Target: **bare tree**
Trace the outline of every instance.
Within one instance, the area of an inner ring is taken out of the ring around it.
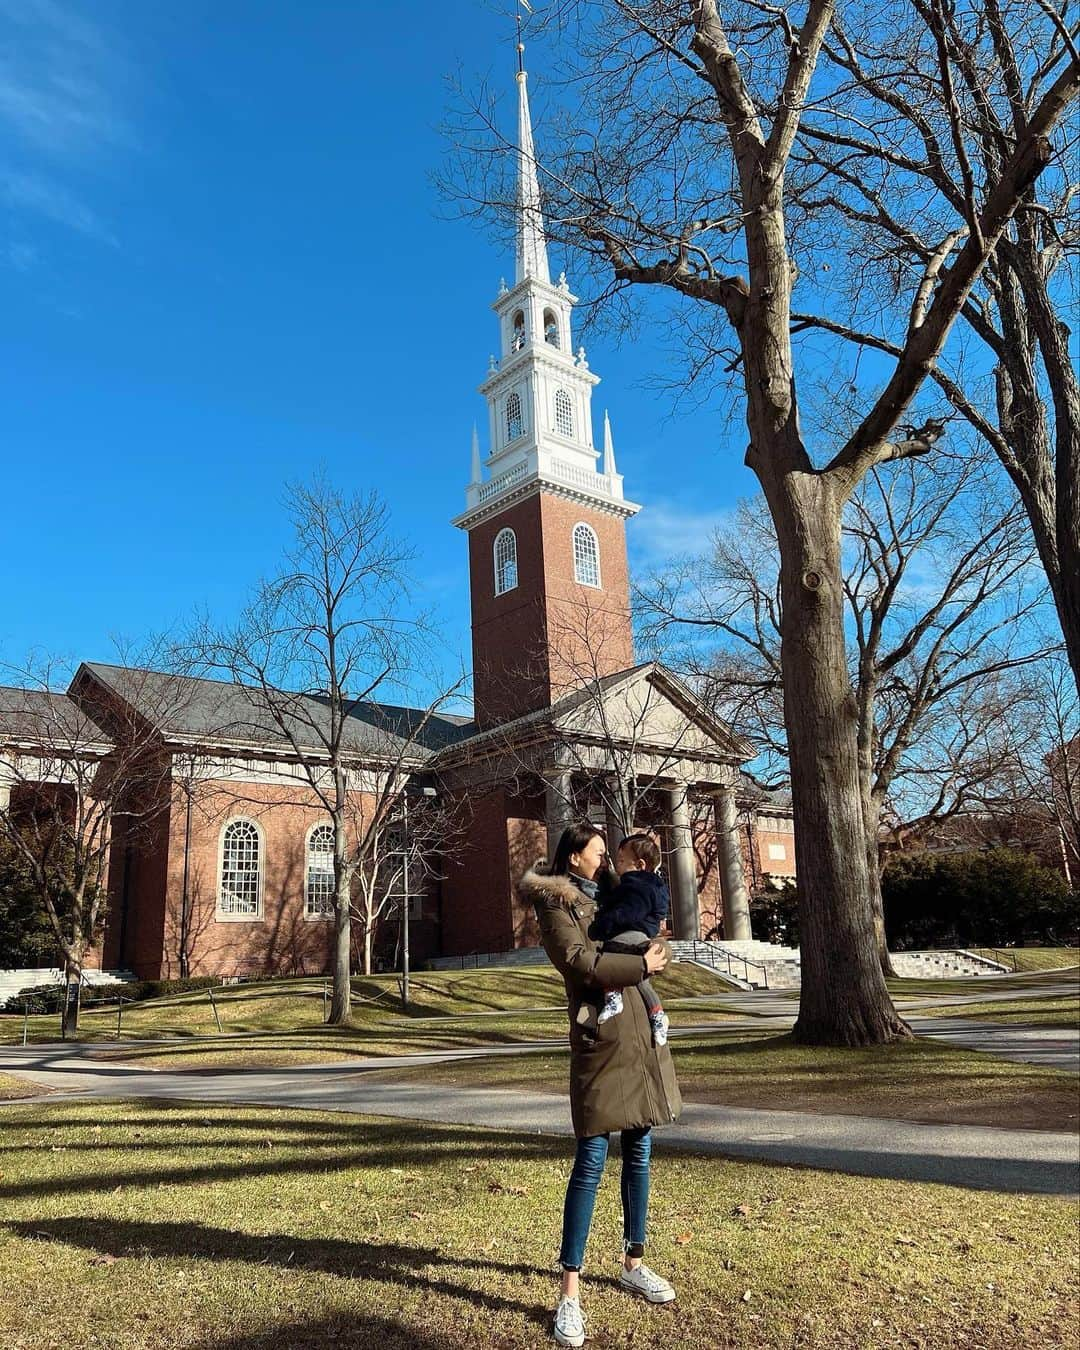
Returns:
[[[64,1000],[63,1034],[78,1030],[80,988],[87,955],[101,937],[107,909],[110,855],[114,829],[122,820],[126,838],[139,838],[168,807],[169,757],[163,750],[160,730],[181,708],[188,692],[184,682],[137,665],[113,667],[110,692],[79,670],[74,675],[59,661],[32,661],[8,673],[17,684],[0,689],[0,830],[27,867],[65,963],[66,979],[75,996]]]
[[[962,241],[979,239],[982,203],[1029,131],[1050,108],[1072,97],[1079,31],[1064,5],[1044,0],[994,0],[966,6],[940,0],[913,0],[871,12],[846,9],[833,23],[821,51],[827,82],[803,121],[791,162],[797,208],[813,224],[812,239],[831,246],[827,264],[820,246],[800,256],[831,301],[827,311],[793,313],[795,327],[836,333],[866,353],[901,358],[904,298],[933,280]],[[1068,349],[1067,308],[1074,302],[1080,234],[1080,185],[1075,180],[1076,126],[1064,125],[1047,170],[1028,183],[1015,212],[962,305],[964,325],[977,342],[954,350],[929,371],[940,392],[996,453],[1021,495],[1050,584],[1075,678],[1080,682],[1080,590],[1070,581],[1080,574],[1080,385]],[[881,43],[882,28],[896,18],[895,42]],[[916,17],[918,30],[902,20],[905,12]]]
[[[333,991],[329,1021],[339,1025],[350,1017],[353,880],[376,845],[411,775],[422,768],[426,755],[424,741],[433,717],[454,691],[443,692],[417,710],[381,702],[431,680],[435,641],[424,618],[409,610],[408,551],[390,534],[387,507],[374,495],[346,498],[318,477],[311,485],[290,487],[287,499],[296,538],[278,574],[260,584],[238,624],[224,631],[205,622],[193,640],[193,650],[205,667],[225,671],[245,691],[253,726],[264,736],[268,726],[289,748],[315,801],[325,810],[333,829],[334,917]]]
[[[844,513],[842,585],[846,601],[849,675],[856,707],[855,727],[868,883],[883,972],[891,974],[880,889],[879,842],[883,818],[910,835],[979,804],[982,792],[1009,760],[1008,728],[1012,703],[1000,677],[1050,658],[1036,621],[1046,602],[1045,587],[1031,575],[1035,554],[1024,512],[1002,501],[988,466],[973,457],[940,458],[931,474],[907,462],[888,475],[873,470],[853,494]],[[687,628],[724,642],[719,658],[712,642],[697,654],[705,689],[740,729],[765,747],[767,773],[783,766],[787,743],[781,712],[783,622],[775,539],[764,502],[742,503],[733,529],[717,537],[713,554],[660,577],[651,596],[652,628],[660,634]]]
[[[846,661],[840,524],[844,506],[867,473],[883,464],[932,453],[944,430],[941,418],[912,410],[1001,235],[1056,151],[1051,139],[1080,85],[1080,63],[1051,20],[1031,37],[1040,72],[1029,116],[1004,133],[1001,156],[976,182],[969,176],[964,119],[954,115],[956,55],[939,41],[915,0],[896,0],[872,31],[883,58],[906,69],[915,54],[934,78],[938,115],[957,133],[945,139],[947,172],[964,184],[963,210],[910,289],[906,329],[875,391],[866,391],[855,431],[817,460],[800,423],[791,298],[797,275],[788,233],[798,214],[786,182],[808,107],[828,97],[837,114],[858,117],[857,101],[829,71],[815,78],[837,12],[834,0],[810,0],[797,20],[777,6],[748,0],[721,11],[715,0],[585,6],[570,1],[554,9],[563,20],[581,103],[567,148],[547,172],[548,214],[559,234],[592,255],[614,288],[662,287],[713,312],[727,331],[732,369],[741,378],[749,440],[746,461],[761,483],[777,533],[783,606],[781,657],[800,880],[803,981],[796,1037],[806,1042],[872,1043],[910,1034],[893,1007],[880,969],[869,894],[854,707]],[[463,189],[492,206],[500,200],[481,183],[475,162]],[[987,98],[1003,78],[996,67],[986,66]]]

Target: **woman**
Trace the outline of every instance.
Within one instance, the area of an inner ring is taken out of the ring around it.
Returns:
[[[653,943],[642,956],[604,953],[588,935],[600,886],[607,883],[608,870],[604,837],[590,824],[581,822],[564,831],[549,869],[537,866],[520,881],[521,897],[535,908],[546,954],[563,975],[570,1009],[570,1099],[577,1149],[565,1199],[561,1252],[562,1285],[554,1323],[554,1339],[561,1345],[580,1347],[586,1339],[579,1299],[579,1276],[598,1186],[607,1156],[610,1132],[621,1132],[624,1267],[618,1279],[624,1288],[658,1304],[675,1299],[671,1285],[643,1264],[649,1184],[650,1128],[676,1120],[682,1105],[668,1047],[656,1049],[643,999],[626,996],[623,1014],[601,1024],[595,1041],[583,1037],[576,1018],[585,993],[598,987],[625,989],[666,968],[670,954],[664,942]]]

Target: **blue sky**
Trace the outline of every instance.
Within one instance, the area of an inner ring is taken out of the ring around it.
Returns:
[[[462,507],[472,421],[485,425],[478,385],[497,337],[490,303],[513,262],[468,222],[449,220],[429,177],[445,162],[446,77],[458,71],[502,82],[504,128],[513,129],[513,36],[506,18],[485,2],[423,6],[423,22],[405,22],[398,6],[329,0],[0,0],[0,455],[5,493],[0,658],[17,661],[31,647],[84,659],[109,659],[114,634],[132,639],[181,621],[198,606],[227,619],[258,574],[272,569],[286,536],[282,484],[324,465],[335,485],[383,493],[398,531],[414,541],[424,597],[440,609],[451,648],[468,650],[465,538],[447,523]],[[668,553],[694,549],[737,498],[754,491],[737,426],[730,441],[715,414],[674,409],[645,384],[664,356],[648,339],[618,350],[612,341],[590,344],[590,363],[604,381],[593,401],[597,422],[609,407],[628,495],[647,506],[630,528],[631,558],[640,572]],[[544,48],[529,48],[538,147],[543,145]]]

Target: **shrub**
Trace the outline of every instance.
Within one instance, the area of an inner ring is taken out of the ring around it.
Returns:
[[[944,947],[1032,945],[1063,945],[1076,943],[1080,897],[1070,891],[1063,877],[1027,853],[1001,848],[951,854],[915,853],[893,857],[882,873],[882,890],[888,941],[893,950]]]

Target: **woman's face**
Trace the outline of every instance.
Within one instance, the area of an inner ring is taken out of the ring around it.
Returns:
[[[589,841],[581,852],[571,853],[569,861],[570,869],[576,874],[587,880],[592,880],[600,869],[605,859],[606,847],[604,838],[599,834],[591,837]]]

